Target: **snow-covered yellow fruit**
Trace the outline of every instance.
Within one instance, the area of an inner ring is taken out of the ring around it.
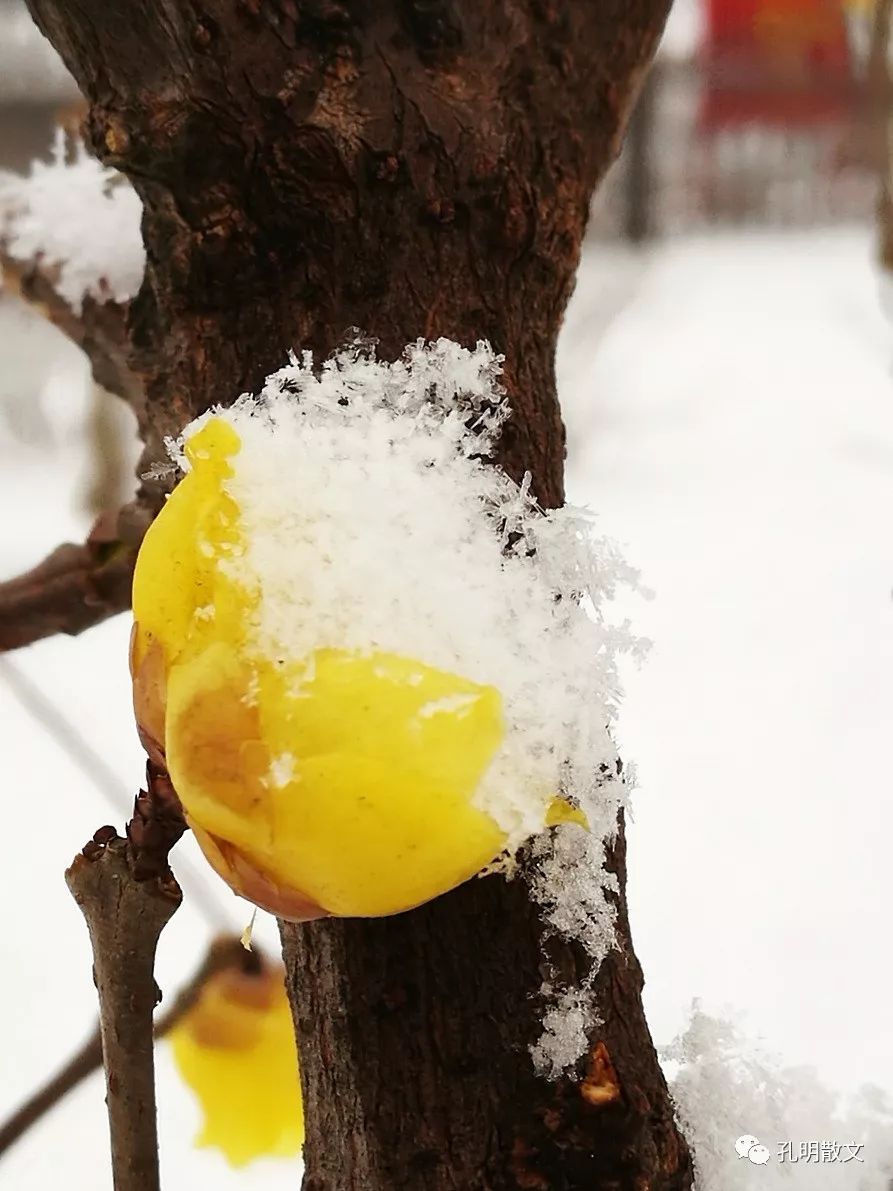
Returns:
[[[295,1156],[302,1146],[304,1130],[298,1062],[293,1026],[281,969],[269,967],[256,976],[228,970],[215,974],[202,988],[196,1003],[170,1032],[170,1039],[177,1068],[200,1101],[204,1122],[196,1144],[220,1149],[231,1164],[238,1167],[262,1156]]]
[[[135,623],[132,658],[136,715],[147,750],[166,764],[195,835],[211,864],[235,891],[281,916],[300,919],[321,915],[374,916],[400,912],[438,896],[484,869],[505,848],[506,834],[473,800],[505,733],[499,691],[399,654],[321,648],[302,658],[264,655],[252,635],[263,596],[263,576],[238,565],[245,549],[238,506],[225,488],[241,443],[233,428],[217,417],[205,423],[185,444],[191,467],[148,532],[137,562],[133,593]]]

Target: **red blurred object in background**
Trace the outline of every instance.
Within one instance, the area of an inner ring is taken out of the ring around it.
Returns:
[[[707,24],[702,56],[707,78],[700,116],[700,127],[707,132],[753,124],[794,127],[841,122],[852,112],[855,92],[846,20],[841,0],[707,0]]]

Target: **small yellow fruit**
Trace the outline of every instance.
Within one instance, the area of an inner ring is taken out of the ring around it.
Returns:
[[[205,1120],[196,1144],[220,1149],[232,1165],[241,1166],[261,1156],[291,1156],[300,1152],[304,1131],[297,1049],[281,968],[266,967],[257,975],[227,970],[214,975],[202,988],[198,1000],[171,1031],[170,1038],[177,1069],[199,1099]]]

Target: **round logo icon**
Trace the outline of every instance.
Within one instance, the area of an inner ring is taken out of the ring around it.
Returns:
[[[740,1158],[748,1158],[753,1164],[764,1165],[770,1160],[770,1151],[754,1135],[742,1135],[735,1141],[735,1150]]]

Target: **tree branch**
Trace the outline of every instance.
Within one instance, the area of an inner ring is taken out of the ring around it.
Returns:
[[[38,1122],[72,1090],[102,1066],[102,1049],[99,1024],[82,1046],[48,1082],[27,1099],[0,1127],[0,1157],[34,1125]],[[156,1041],[165,1037],[194,1005],[208,980],[219,973],[230,969],[241,972],[253,971],[264,962],[257,949],[247,952],[238,937],[222,936],[212,942],[201,964],[187,984],[182,987],[170,1008],[155,1021],[153,1034]]]
[[[18,295],[57,327],[87,355],[95,381],[136,408],[142,402],[142,384],[127,362],[128,346],[127,322],[130,304],[111,301],[98,302],[90,296],[85,296],[81,313],[77,314],[55,289],[52,269],[46,269],[39,260],[23,262],[0,250],[0,264],[5,289]]]
[[[75,635],[128,607],[130,602],[130,582],[135,561],[135,552],[101,530],[82,545],[65,544],[59,547],[33,570],[0,585],[0,650],[14,649],[59,632]]]
[[[18,1107],[0,1127],[0,1157],[34,1125],[72,1090],[102,1065],[102,1054],[100,1034],[98,1025],[82,1046],[50,1080]]]
[[[130,607],[132,574],[140,541],[154,514],[148,503],[139,498],[116,516],[100,516],[84,545],[64,544],[30,571],[0,584],[0,652],[21,647],[57,633],[75,635]]]
[[[147,767],[146,789],[138,794],[125,840],[109,825],[98,830],[66,872],[66,881],[87,922],[93,951],[93,972],[98,994],[103,1063],[105,1067],[114,1189],[118,1191],[160,1191],[154,1073],[153,1011],[162,996],[154,980],[155,953],[161,932],[180,904],[183,895],[169,867],[168,854],[187,826],[167,775],[150,762]]]
[[[888,272],[893,271],[893,87],[890,58],[891,24],[893,20],[893,0],[877,0],[872,19],[872,33],[868,66],[868,81],[871,104],[871,117],[875,166],[879,183],[879,190],[877,202],[878,256],[882,269]]]
[[[66,871],[66,881],[86,920],[93,950],[93,968],[100,1006],[100,1028],[105,1069],[114,1191],[160,1191],[159,1177],[153,1043],[153,1011],[161,996],[154,979],[155,952],[161,932],[180,904],[181,893],[172,875],[140,882],[134,878],[133,849],[110,828],[101,829]]]
[[[75,634],[130,606],[130,581],[138,546],[162,499],[160,485],[143,482],[134,501],[119,512],[117,520],[102,517],[84,545],[64,544],[29,572],[0,585],[0,653],[60,632]],[[145,393],[141,376],[131,367],[130,302],[101,301],[87,294],[78,313],[56,289],[57,269],[37,257],[26,262],[10,256],[0,237],[0,262],[5,288],[19,296],[48,319],[87,355],[96,384],[127,401],[137,418],[145,449],[143,463],[146,468],[164,458],[161,438],[147,421]]]

